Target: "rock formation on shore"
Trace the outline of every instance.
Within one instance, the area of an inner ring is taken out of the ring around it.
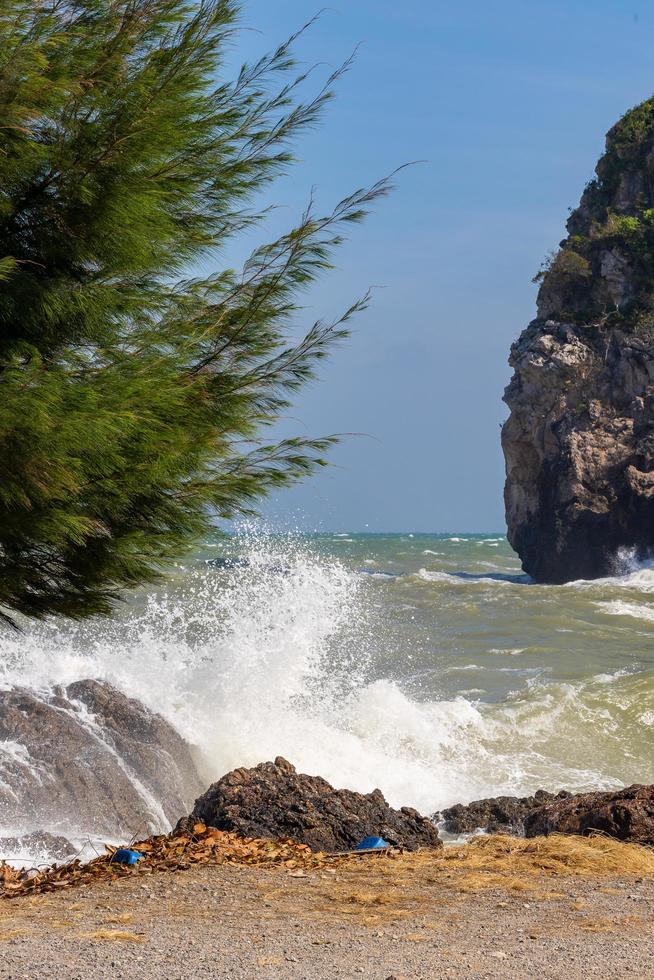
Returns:
[[[579,794],[567,799],[558,799],[528,814],[525,819],[525,833],[528,838],[555,833],[560,834],[587,835],[594,832],[601,833],[620,840],[654,846],[654,785],[643,785],[635,784],[622,790]]]
[[[164,832],[190,807],[201,785],[188,745],[166,721],[106,683],[86,679],[44,695],[24,688],[0,692],[0,825],[20,834],[46,827],[62,833],[86,834],[129,839],[140,832]]]
[[[410,850],[420,847],[442,847],[437,830],[433,823],[412,808],[391,809],[378,789],[367,795],[347,790],[335,790],[325,779],[298,773],[290,763],[279,756],[274,762],[263,763],[251,769],[236,769],[212,785],[197,801],[190,817],[177,824],[180,830],[199,821],[221,830],[235,832],[247,837],[282,839],[288,838],[309,845],[312,849],[333,852],[352,849],[365,837],[371,835],[380,836],[390,843]]]
[[[646,558],[654,548],[654,98],[628,112],[607,135],[606,150],[567,225],[568,236],[540,276],[537,316],[513,346],[509,362],[515,371],[504,396],[511,413],[501,433],[507,473],[505,499],[509,541],[521,557],[524,570],[538,581],[556,583],[582,578],[595,578],[620,571],[625,557]]]
[[[474,801],[466,805],[456,804],[440,812],[436,817],[443,824],[443,828],[447,833],[459,835],[482,831],[493,834],[523,835],[526,817],[532,812],[541,808],[547,804],[558,800],[571,798],[571,793],[564,791],[554,794],[540,789],[532,796],[525,797],[503,796]]]
[[[18,837],[0,837],[0,861],[22,860],[25,854],[29,854],[34,860],[34,855],[38,855],[44,863],[69,861],[73,859],[78,849],[64,836],[52,834],[46,831],[33,831]]]
[[[554,794],[540,789],[531,797],[518,797],[506,796],[475,801],[465,805],[457,804],[435,815],[446,832],[459,835],[480,832],[505,834],[532,837],[552,834],[585,835],[598,832],[620,840],[654,846],[654,785],[635,784],[624,789],[574,794],[564,791]]]

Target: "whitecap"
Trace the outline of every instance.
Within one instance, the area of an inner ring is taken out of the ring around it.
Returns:
[[[608,615],[633,618],[650,623],[654,623],[654,606],[639,603],[625,602],[621,600],[614,600],[610,601],[603,601],[594,603],[594,605]]]
[[[482,701],[483,687],[454,696],[437,687],[442,651],[434,651],[435,681],[413,698],[405,689],[407,660],[398,657],[380,678],[380,660],[368,660],[385,625],[378,615],[380,592],[341,562],[312,552],[308,543],[244,540],[237,549],[248,558],[244,567],[213,569],[202,566],[118,617],[79,625],[56,623],[28,624],[23,635],[4,637],[0,683],[48,688],[90,676],[103,678],[165,716],[196,748],[206,784],[237,766],[249,766],[282,754],[303,771],[325,776],[332,784],[366,792],[379,786],[392,805],[414,805],[427,814],[452,803],[501,794],[525,794],[541,787],[579,789],[616,784],[622,778],[640,782],[651,769],[651,746],[642,747],[643,716],[654,709],[646,680],[631,677],[564,683],[531,677],[509,696]],[[422,569],[412,579],[455,585],[519,583],[520,576],[464,577]],[[482,654],[469,649],[461,654],[462,667],[471,671]],[[524,647],[490,651],[518,655]]]
[[[499,655],[517,656],[523,654],[527,648],[490,648],[488,653]]]

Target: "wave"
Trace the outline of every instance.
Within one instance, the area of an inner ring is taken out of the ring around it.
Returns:
[[[371,569],[363,568],[359,570],[359,574],[366,576],[372,579],[386,580],[391,579],[396,579],[400,577],[400,573],[380,571],[376,569]]]
[[[639,561],[636,556],[635,549],[620,549],[614,559],[615,571],[613,575],[591,580],[583,579],[571,581],[564,587],[588,590],[614,588],[623,589],[629,589],[647,594],[654,593],[654,562],[650,559]]]
[[[476,573],[461,571],[448,572],[431,570],[421,567],[417,573],[412,573],[412,577],[431,583],[446,583],[456,585],[493,583],[519,585],[530,585],[534,582],[528,575],[520,573],[503,573],[499,572],[485,573]]]
[[[189,568],[167,587],[141,599],[115,618],[78,625],[30,624],[23,635],[6,637],[0,667],[0,684],[45,690],[88,677],[104,679],[166,717],[195,748],[207,784],[234,767],[252,765],[280,754],[308,773],[320,774],[334,784],[367,792],[379,786],[393,805],[412,805],[429,814],[451,803],[502,793],[521,794],[538,789],[583,789],[651,778],[651,751],[642,732],[654,717],[654,674],[614,675],[608,682],[593,678],[564,683],[523,672],[520,689],[497,699],[484,701],[482,690],[438,694],[438,680],[426,690],[410,681],[411,649],[388,653],[378,587],[337,560],[314,552],[307,541],[244,537],[238,545],[247,562]],[[523,583],[524,575],[473,576],[421,569],[413,579],[461,585]],[[20,746],[4,747],[20,760]],[[523,647],[501,651],[518,654]]]
[[[489,653],[493,654],[513,656],[518,656],[524,653],[526,648],[522,647],[523,648],[490,648]]]
[[[605,613],[609,615],[634,618],[650,623],[654,623],[654,607],[650,605],[646,605],[638,603],[625,602],[621,600],[613,600],[611,601],[603,601],[594,603],[594,605]]]

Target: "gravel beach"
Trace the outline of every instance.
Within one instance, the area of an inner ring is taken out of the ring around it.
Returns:
[[[223,980],[345,978],[424,980],[443,977],[515,978],[648,977],[654,976],[654,881],[650,878],[593,877],[572,875],[472,874],[456,869],[445,871],[414,863],[408,855],[393,862],[372,858],[345,867],[309,873],[230,866],[192,868],[182,873],[157,873],[0,903],[0,978],[166,978],[172,980],[213,977]]]

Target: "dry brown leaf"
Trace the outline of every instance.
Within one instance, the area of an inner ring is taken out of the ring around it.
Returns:
[[[11,898],[22,895],[57,891],[78,885],[85,885],[95,881],[112,881],[135,875],[148,875],[158,871],[184,871],[196,865],[237,864],[245,865],[282,866],[287,870],[296,869],[300,872],[296,877],[305,877],[305,871],[342,861],[334,855],[314,854],[306,844],[295,844],[291,841],[275,841],[244,838],[197,823],[194,828],[197,833],[192,838],[187,834],[152,837],[129,845],[144,856],[137,865],[130,866],[112,863],[111,858],[117,848],[108,848],[107,853],[85,864],[76,859],[70,863],[47,869],[28,879],[23,871],[0,864],[0,897]]]

